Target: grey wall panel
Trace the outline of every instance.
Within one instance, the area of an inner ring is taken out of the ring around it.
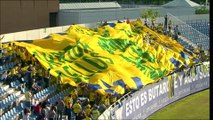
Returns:
[[[91,23],[98,22],[106,20],[109,21],[116,20],[120,19],[120,20],[124,18],[124,17],[132,19],[137,18],[140,16],[140,10],[138,9],[113,9],[109,10],[94,10],[82,11],[84,10],[76,11],[60,11],[59,14],[59,26],[62,25],[66,25],[76,23],[74,24]]]
[[[67,25],[80,23],[79,22],[79,13],[77,12],[59,12],[58,17],[59,15],[59,26]]]
[[[106,20],[109,21],[118,20],[123,20],[125,16],[125,18],[136,19],[140,17],[141,13],[141,11],[149,9],[153,9],[159,11],[161,16],[163,16],[167,14],[167,13],[171,13],[172,15],[176,16],[180,19],[184,21],[186,20],[197,19],[207,19],[209,22],[209,14],[203,15],[195,15],[194,13],[195,9],[193,8],[172,8],[154,7],[153,8],[147,7],[141,7],[139,8],[130,8],[112,9],[106,9],[88,10],[63,10],[59,11],[59,25],[79,24],[88,23],[95,23]],[[161,22],[161,21],[162,20],[158,21]]]

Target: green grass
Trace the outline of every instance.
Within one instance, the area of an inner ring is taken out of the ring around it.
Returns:
[[[164,108],[159,111],[158,111],[148,118],[148,120],[166,119],[170,120],[173,119],[177,119],[198,120],[196,119],[203,120],[210,119],[210,111],[209,113],[210,107],[209,100],[210,98],[209,89],[203,91],[192,95],[182,99],[177,102],[173,103],[168,106]]]

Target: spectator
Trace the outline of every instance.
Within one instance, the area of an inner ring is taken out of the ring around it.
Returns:
[[[9,71],[4,71],[4,72],[1,77],[1,81],[6,82],[8,78]]]
[[[122,21],[118,20],[117,19],[117,23],[122,23]]]
[[[40,103],[36,105],[34,109],[34,113],[38,116],[40,115],[41,109],[41,104],[43,103],[39,102]]]
[[[97,97],[97,93],[91,90],[91,87],[89,93],[89,97],[90,105],[92,105],[92,107],[95,103],[96,97]]]
[[[33,80],[32,77],[32,65],[31,63],[27,69],[26,75],[28,80],[28,89],[31,89]]]
[[[73,104],[74,103],[77,101],[78,97],[78,93],[77,88],[74,88],[71,92],[71,96],[73,100]]]
[[[163,24],[161,22],[157,27],[157,32],[161,34],[163,33]]]
[[[108,25],[107,21],[103,21],[105,22],[101,25],[104,26]]]
[[[60,92],[62,90],[61,87],[61,85],[60,85],[62,82],[63,81],[61,75],[62,75],[61,71],[58,75],[57,79],[56,80],[57,88]]]
[[[38,104],[36,100],[32,97],[31,102],[31,111],[35,111],[34,110],[37,105]]]
[[[100,115],[100,112],[98,110],[98,106],[96,105],[94,105],[91,113],[92,113],[92,116],[93,120],[97,120]]]
[[[23,120],[29,120],[30,110],[28,108],[24,108],[23,115]]]
[[[25,93],[26,105],[29,109],[31,106],[31,102],[32,96],[31,89],[29,90]]]
[[[45,72],[44,77],[44,84],[45,82],[44,88],[45,88],[49,87],[50,75],[50,70],[52,69],[49,69]]]
[[[156,28],[155,25],[155,18],[153,16],[152,21],[152,29],[154,30]]]
[[[16,61],[15,60],[17,56],[16,47],[15,43],[12,43],[12,47],[11,45],[12,49],[12,61]]]
[[[53,106],[51,106],[51,108],[48,112],[48,120],[54,120],[56,117],[55,107]]]
[[[177,40],[178,40],[178,36],[180,33],[178,27],[178,25],[176,25],[174,29],[174,39]]]
[[[103,104],[107,107],[111,106],[110,105],[110,102],[109,95],[102,95],[101,100],[102,105]]]
[[[43,67],[42,69],[41,65],[37,65],[36,69],[37,73],[36,71],[36,77],[38,81],[38,85],[41,86],[43,81],[42,82],[43,76],[42,78],[43,71]]]
[[[37,61],[36,63],[37,60],[35,56],[35,54],[33,54],[31,58],[32,64],[33,66],[37,66],[36,65]]]
[[[12,48],[11,43],[9,43],[7,49],[8,62],[6,63],[10,63],[12,60]]]
[[[117,96],[116,96],[112,94],[110,94],[110,104],[112,104],[116,102],[117,100]]]
[[[85,120],[92,120],[91,115],[87,116],[86,115]]]
[[[129,18],[127,18],[126,23],[129,24],[130,24],[130,22]]]
[[[80,113],[76,116],[76,120],[84,120],[86,117],[84,111],[80,111]]]
[[[164,18],[164,32],[166,33],[167,32],[168,20],[168,15],[165,15]]]
[[[20,88],[21,90],[21,94],[24,94],[26,92],[25,88],[25,84],[23,84],[25,83],[21,84]]]
[[[70,94],[68,97],[67,95],[64,99],[65,107],[65,112],[68,116],[68,120],[71,120],[72,114],[72,110],[73,100]]]
[[[21,63],[18,63],[17,66],[17,74],[16,74],[19,79],[21,79],[22,76],[23,78],[23,72],[21,68]]]
[[[57,120],[62,120],[62,116],[65,108],[65,104],[63,100],[62,99],[61,97],[57,102],[56,104],[57,110]]]
[[[90,116],[91,114],[91,105],[89,104],[86,106],[85,113],[86,116]]]
[[[41,114],[41,118],[47,118],[47,114],[48,116],[47,112],[46,105],[42,104],[44,105],[41,105],[41,111],[40,114],[41,112],[40,116]]]
[[[149,27],[146,19],[145,20],[145,24],[143,24],[147,27]]]
[[[78,100],[74,103],[73,108],[73,110],[76,117],[78,117],[81,111],[82,111],[82,107],[80,103],[80,100]]]
[[[36,78],[37,71],[36,70],[36,66],[34,65],[32,65],[32,78]]]
[[[41,90],[41,87],[37,85],[37,82],[36,84],[35,79],[33,79],[32,86],[31,85],[32,91],[34,94]]]
[[[88,84],[81,82],[83,83],[79,83],[81,84],[77,87],[78,95],[80,97],[88,97],[89,95],[89,93],[84,91],[89,91],[88,86]]]
[[[169,30],[173,29],[172,28],[172,21],[170,19],[168,25]]]
[[[12,81],[18,79],[18,76],[16,74],[18,73],[17,69],[18,71],[18,65],[15,66],[15,67],[11,69],[11,73]]]

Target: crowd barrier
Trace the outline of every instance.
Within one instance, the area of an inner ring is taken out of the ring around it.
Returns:
[[[176,101],[189,95],[205,89],[209,88],[209,75],[210,77],[209,70],[209,62],[206,62],[199,66],[194,66],[194,69],[191,69],[186,72],[181,71],[183,72],[176,73],[177,77],[175,77],[175,73],[171,75],[173,86],[173,94],[174,95],[170,96],[168,77],[166,77],[158,82],[146,86],[140,90],[135,92],[131,94],[128,94],[124,96],[115,103],[103,112],[103,114],[98,118],[102,120],[109,119],[107,120],[114,119],[145,119],[152,114],[158,110],[170,104],[171,103]]]

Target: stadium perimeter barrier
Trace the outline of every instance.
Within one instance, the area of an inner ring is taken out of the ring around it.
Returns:
[[[52,33],[61,33],[68,29],[70,26],[71,25],[67,25],[65,26],[53,27],[37,29],[24,31],[11,33],[4,34],[0,34],[0,38],[4,37],[2,41],[2,43],[4,43],[16,41],[27,41],[32,40],[41,39],[46,37]],[[91,28],[95,28],[97,27],[97,23],[91,23],[87,24],[77,24],[83,27]]]
[[[30,30],[17,32],[4,34],[0,34],[0,38],[2,38],[4,36],[3,40],[0,42],[5,43],[15,41],[27,41],[32,40],[41,39],[46,37],[52,33],[62,33],[68,29],[71,25],[64,25],[66,26],[50,27]],[[76,24],[83,27],[92,28],[96,28],[98,27],[98,23],[89,23],[85,24]],[[113,21],[108,21],[108,23],[113,23],[117,21],[118,20],[111,20]],[[133,21],[137,19],[132,19],[131,18],[131,22],[133,20]]]
[[[98,119],[102,120],[119,119],[145,119],[155,112],[174,102],[179,100],[180,99],[192,94],[209,88],[210,79],[209,68],[209,62],[205,62],[201,65],[195,65],[192,69],[188,69],[190,70],[184,72],[184,71],[174,74],[171,75],[172,85],[173,86],[172,95],[170,94],[169,85],[169,81],[168,77],[166,77],[161,80],[160,81],[146,86],[140,90],[135,92],[126,94],[115,103],[113,104],[101,114]]]
[[[174,73],[172,76],[173,85],[174,87],[173,96],[169,96],[168,77],[166,77],[159,81],[159,82],[148,85],[140,90],[133,93],[129,93],[121,97],[118,101],[113,104],[100,115],[98,119],[144,119],[146,118],[158,110],[170,104],[171,103],[176,101],[189,95],[205,89],[209,88],[209,62],[206,62],[199,66],[195,66],[194,75],[193,77],[191,70],[187,72],[179,72],[175,80]],[[61,33],[68,29],[71,26],[69,25],[66,26],[52,27],[18,32],[5,34],[1,34],[0,37],[1,39],[4,35],[2,42],[3,43],[14,41],[26,41],[40,39],[47,37],[50,33]],[[77,24],[83,27],[96,28],[98,24],[96,23],[91,23],[87,24]],[[114,20],[109,22],[115,22]]]

